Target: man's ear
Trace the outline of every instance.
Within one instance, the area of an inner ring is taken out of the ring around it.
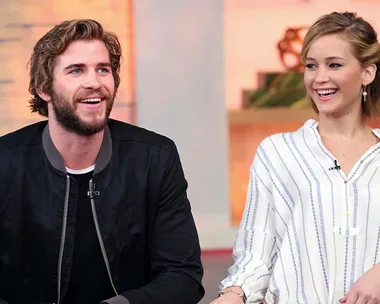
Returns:
[[[38,88],[36,89],[37,93],[40,97],[41,98],[47,102],[50,102],[51,101],[51,97],[40,89]]]

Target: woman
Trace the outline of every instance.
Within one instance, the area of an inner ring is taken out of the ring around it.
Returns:
[[[301,54],[305,64],[304,81],[308,96],[314,109],[318,114],[318,121],[309,120],[298,131],[273,135],[263,140],[259,146],[250,171],[250,178],[245,209],[233,253],[235,263],[228,269],[228,276],[220,284],[221,295],[211,304],[268,303],[345,303],[349,304],[380,303],[380,254],[379,250],[380,228],[380,130],[373,130],[367,123],[367,119],[378,114],[380,91],[380,48],[375,31],[369,23],[352,13],[333,13],[322,17],[308,30]]]

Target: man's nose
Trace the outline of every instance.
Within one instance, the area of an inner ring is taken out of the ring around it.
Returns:
[[[100,89],[101,85],[101,82],[99,78],[100,76],[95,72],[97,71],[89,71],[86,76],[83,84],[82,85],[84,88],[89,89],[97,90]]]

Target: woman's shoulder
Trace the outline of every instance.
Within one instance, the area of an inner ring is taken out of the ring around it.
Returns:
[[[310,119],[306,121],[305,120],[304,124],[294,131],[282,132],[275,133],[263,138],[259,145],[259,148],[264,150],[271,149],[284,146],[285,147],[293,144],[297,141],[307,136],[315,131],[318,125],[317,121],[313,119]]]

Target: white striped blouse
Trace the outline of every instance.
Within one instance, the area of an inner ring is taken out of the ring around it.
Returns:
[[[265,298],[265,303],[307,303],[336,304],[362,274],[379,262],[380,216],[380,143],[374,146],[362,156],[347,176],[338,167],[333,156],[324,146],[317,130],[318,122],[314,120],[309,120],[296,132],[275,134],[264,139],[258,147],[250,172],[250,177],[245,208],[233,252],[234,263],[228,270],[228,276],[219,285],[220,290],[233,285],[241,286],[248,297],[248,303],[258,303]],[[374,129],[373,133],[380,139],[380,129]]]

